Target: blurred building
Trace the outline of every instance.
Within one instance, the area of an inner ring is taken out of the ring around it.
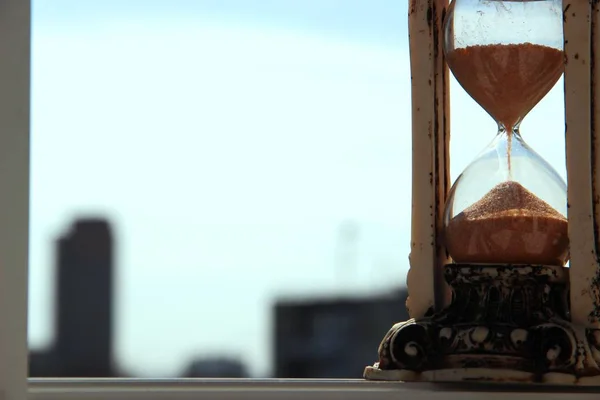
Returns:
[[[76,221],[68,233],[57,241],[56,343],[52,348],[42,352],[32,352],[30,356],[30,376],[75,377],[113,377],[112,347],[113,321],[113,240],[109,223],[102,219],[86,219]]]
[[[110,226],[106,220],[95,219],[76,221],[70,232],[58,241],[57,312],[57,338],[56,349],[61,362],[63,376],[96,377],[111,376],[112,358],[113,243]]]
[[[29,358],[29,377],[56,377],[59,370],[59,361],[53,346],[47,349],[41,350],[30,351]]]
[[[365,367],[377,361],[377,348],[383,337],[395,322],[408,319],[405,304],[407,296],[406,290],[399,290],[388,295],[366,298],[343,298],[281,302],[275,305],[274,338],[275,376],[279,378],[361,378]]]
[[[245,378],[249,377],[246,367],[240,360],[228,358],[208,358],[202,359],[194,360],[186,370],[183,376],[190,378],[197,378],[201,377],[210,378]]]

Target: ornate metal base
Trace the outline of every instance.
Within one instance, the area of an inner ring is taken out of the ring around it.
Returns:
[[[569,322],[568,268],[549,266],[466,265],[450,264],[445,267],[445,277],[454,292],[451,304],[441,312],[424,318],[395,324],[385,336],[379,348],[379,362],[365,370],[364,377],[371,380],[435,381],[437,382],[473,381],[596,385],[600,386],[600,330],[576,326]]]

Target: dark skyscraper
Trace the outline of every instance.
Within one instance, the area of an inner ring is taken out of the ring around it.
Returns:
[[[57,264],[57,329],[56,356],[60,365],[60,376],[71,377],[107,377],[112,375],[112,363],[113,249],[113,240],[109,223],[101,219],[77,220],[69,232],[58,241]]]

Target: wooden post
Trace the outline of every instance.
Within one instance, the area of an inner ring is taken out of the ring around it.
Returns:
[[[438,239],[442,230],[444,204],[449,188],[449,76],[442,49],[443,43],[442,24],[448,4],[448,0],[429,0],[423,1],[411,0],[409,6],[409,30],[412,102],[412,197],[410,269],[408,273],[407,282],[409,297],[407,305],[411,317],[418,318],[423,316],[434,307],[440,309],[445,303],[446,286],[442,279],[442,267],[447,261],[446,252]]]
[[[600,211],[592,202],[593,196],[598,197],[595,189],[600,187],[596,182],[599,177],[594,173],[598,168],[600,160],[595,154],[599,154],[595,149],[599,145],[593,134],[593,118],[596,113],[592,109],[592,56],[591,45],[592,33],[590,21],[591,7],[589,1],[575,0],[563,0],[564,20],[565,66],[565,92],[566,153],[568,185],[568,211],[571,260],[570,265],[570,283],[571,319],[574,324],[586,326],[597,324],[598,318],[596,309],[599,301],[596,282],[598,270],[595,231],[594,213]]]
[[[27,310],[29,207],[29,132],[30,106],[30,0],[2,0],[0,4],[0,400],[22,400],[26,398],[28,353],[27,342]]]

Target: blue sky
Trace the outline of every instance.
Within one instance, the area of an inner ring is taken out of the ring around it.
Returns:
[[[242,357],[255,375],[270,373],[270,308],[277,297],[376,293],[404,283],[409,247],[410,205],[410,92],[406,1],[276,0],[138,0],[118,1],[34,0],[32,119],[32,188],[30,344],[37,348],[52,342],[52,241],[78,215],[106,215],[114,221],[118,243],[116,358],[130,372],[145,376],[177,375],[193,357],[223,353]],[[452,149],[454,178],[495,135],[495,123],[453,82]],[[559,85],[527,118],[521,127],[526,140],[564,176],[562,97]],[[334,257],[339,226],[345,221],[354,221],[360,229],[355,270],[341,278]],[[242,327],[247,333],[242,343],[234,330]]]
[[[231,22],[263,28],[267,27],[297,30],[306,33],[319,34],[349,38],[355,41],[392,44],[408,41],[398,28],[407,26],[405,3],[388,0],[375,0],[368,2],[353,0],[308,0],[304,1],[296,0],[281,1],[277,0],[248,1],[242,0],[131,0],[123,3],[117,0],[76,2],[72,0],[37,0],[34,5],[38,26],[48,25],[54,28],[63,27],[99,25],[120,20],[130,24],[133,20],[153,20],[160,19],[162,24],[188,17],[199,23],[208,19]]]

